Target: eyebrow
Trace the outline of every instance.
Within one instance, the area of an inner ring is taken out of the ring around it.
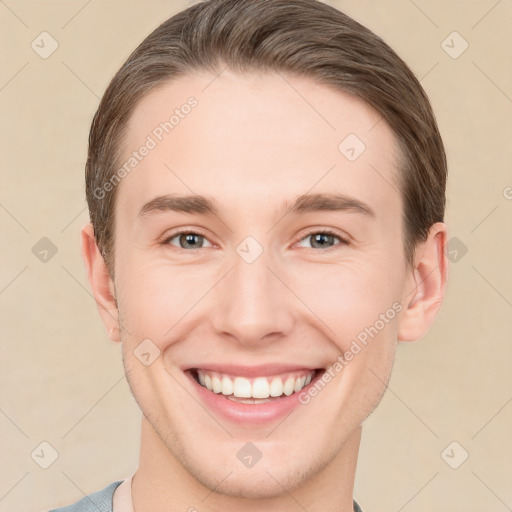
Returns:
[[[322,211],[344,211],[358,213],[375,218],[375,213],[369,205],[355,198],[340,194],[320,193],[322,194],[306,194],[299,196],[292,202],[286,202],[282,204],[281,209],[285,214],[292,213],[298,213],[302,214],[311,212]],[[145,204],[139,212],[138,217],[143,218],[156,213],[164,211],[173,211],[191,214],[210,215],[218,216],[219,212],[215,199],[199,195],[178,196],[176,195],[163,195],[154,198]]]

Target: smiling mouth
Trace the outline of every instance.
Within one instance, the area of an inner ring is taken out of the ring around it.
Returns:
[[[295,371],[273,376],[265,376],[250,378],[222,373],[203,369],[195,368],[189,370],[195,381],[205,389],[215,394],[222,395],[227,399],[235,402],[247,404],[260,404],[281,399],[299,392],[321,373],[325,369]]]

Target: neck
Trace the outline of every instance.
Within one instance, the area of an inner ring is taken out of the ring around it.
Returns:
[[[132,480],[132,498],[135,512],[173,512],[178,511],[199,512],[211,512],[221,510],[225,512],[244,510],[244,512],[304,512],[353,512],[353,491],[357,459],[361,435],[361,427],[355,430],[345,443],[342,448],[332,459],[293,489],[282,488],[282,493],[268,497],[251,499],[220,492],[220,481],[216,488],[209,488],[193,476],[166,446],[144,416],[142,422],[139,466]],[[293,464],[292,459],[282,464]]]

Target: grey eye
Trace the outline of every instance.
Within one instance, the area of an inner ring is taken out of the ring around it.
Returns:
[[[203,247],[205,243],[209,243],[206,238],[202,235],[197,233],[191,232],[180,232],[167,239],[167,243],[171,245],[177,246],[183,249],[198,249]],[[171,242],[177,238],[179,245]]]

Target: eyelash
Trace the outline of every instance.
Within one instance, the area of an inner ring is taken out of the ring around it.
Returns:
[[[334,249],[338,246],[349,245],[349,241],[338,233],[332,230],[328,229],[322,229],[318,230],[314,230],[307,233],[294,244],[294,245],[312,236],[317,234],[328,235],[332,236],[338,239],[340,243],[328,248],[324,249],[318,249],[317,252],[319,251],[326,252]],[[162,243],[162,245],[171,245],[170,241],[180,235],[198,235],[208,240],[208,237],[199,231],[193,230],[182,230],[173,233],[165,239]],[[200,249],[200,248],[197,249],[184,249],[182,250],[189,251],[196,251]],[[183,249],[181,247],[174,247],[178,249]],[[315,250],[312,246],[310,249]]]

